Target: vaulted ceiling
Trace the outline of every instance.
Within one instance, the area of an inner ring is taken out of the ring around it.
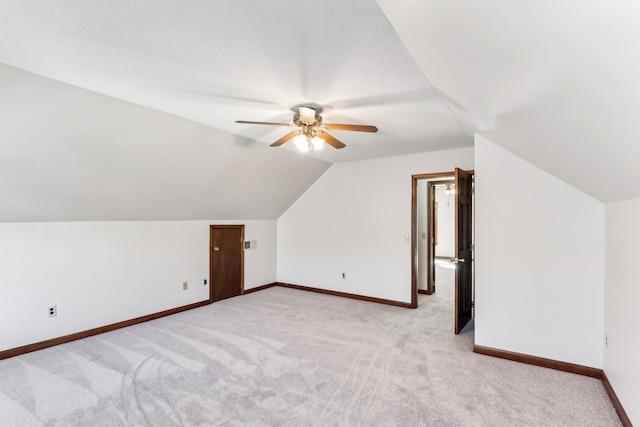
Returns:
[[[634,170],[640,151],[634,140],[634,113],[640,110],[640,60],[634,49],[640,37],[640,8],[630,1],[596,2],[561,0],[548,5],[537,1],[513,2],[498,0],[470,3],[431,1],[362,0],[310,2],[233,0],[161,0],[68,2],[61,0],[0,0],[0,221],[220,219],[275,219],[334,162],[471,146],[475,131],[605,202],[640,196],[640,171]],[[289,122],[297,105],[312,103],[320,106],[326,123],[374,124],[380,129],[376,134],[333,131],[348,147],[302,154],[293,151],[290,143],[276,149],[268,145],[287,132],[286,128],[235,124],[235,119]]]
[[[477,132],[532,163],[602,201],[607,202],[640,196],[640,148],[636,125],[640,111],[640,59],[638,49],[640,38],[640,3],[632,0],[595,1],[573,0],[535,1],[484,0],[480,2],[397,0],[377,0],[406,46],[438,92],[446,95],[446,100],[467,130]]]

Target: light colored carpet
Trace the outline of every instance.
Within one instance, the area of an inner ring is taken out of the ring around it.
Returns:
[[[439,284],[436,296],[421,296],[419,309],[411,310],[282,288],[273,288],[135,326],[10,359],[0,361],[0,425],[5,426],[335,426],[618,426],[620,422],[599,380],[493,358],[472,353],[473,331],[457,336],[452,334],[451,284]]]

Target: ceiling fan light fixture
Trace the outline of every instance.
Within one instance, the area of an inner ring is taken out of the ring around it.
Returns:
[[[311,139],[311,143],[314,151],[322,150],[324,146],[324,140],[317,136],[315,136]]]
[[[294,138],[294,143],[297,149],[302,152],[308,152],[310,149],[310,145],[307,136],[301,133]]]
[[[297,149],[301,152],[305,152],[322,150],[324,144],[324,140],[317,136],[306,135],[303,133],[301,133],[294,138],[294,143]]]

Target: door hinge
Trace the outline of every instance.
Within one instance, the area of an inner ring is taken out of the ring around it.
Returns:
[[[471,303],[471,307],[474,308],[475,308],[475,301],[472,301]]]

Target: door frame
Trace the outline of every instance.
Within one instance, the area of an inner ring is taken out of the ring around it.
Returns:
[[[244,248],[245,226],[244,224],[212,224],[209,228],[209,268],[209,302],[211,303],[215,302],[214,299],[212,277],[212,261],[211,263],[213,248],[213,229],[232,229],[239,228],[241,241],[239,244],[241,245],[240,260],[241,279],[240,288],[240,295],[244,295]]]
[[[448,184],[455,184],[455,179],[435,179],[427,181],[427,193],[428,213],[427,218],[430,241],[427,246],[428,250],[427,255],[427,288],[425,293],[428,295],[432,295],[436,290],[435,281],[435,267],[437,236],[437,216],[435,195],[436,187]]]

